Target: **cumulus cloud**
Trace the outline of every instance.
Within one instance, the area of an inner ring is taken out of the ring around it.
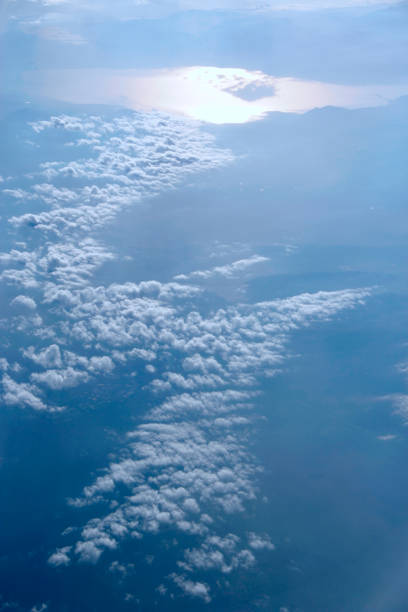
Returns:
[[[104,551],[115,552],[124,538],[138,538],[170,528],[196,539],[196,545],[185,550],[179,566],[187,575],[197,571],[219,571],[223,574],[255,564],[255,552],[274,548],[267,536],[250,534],[246,545],[234,534],[219,536],[214,516],[242,513],[257,496],[257,473],[260,467],[247,449],[246,441],[254,424],[253,414],[260,378],[278,372],[286,356],[289,337],[296,329],[335,317],[338,313],[364,303],[371,290],[364,289],[304,294],[281,300],[231,306],[203,314],[199,309],[203,291],[186,281],[202,278],[231,277],[267,260],[256,255],[168,282],[149,281],[95,286],[89,281],[97,268],[114,256],[89,234],[99,225],[88,212],[100,216],[99,203],[109,212],[98,219],[102,224],[121,210],[122,187],[136,186],[138,197],[150,191],[144,184],[157,183],[157,189],[172,188],[185,174],[229,161],[227,154],[217,152],[211,139],[202,140],[196,127],[165,123],[159,126],[155,117],[147,151],[141,152],[139,139],[127,118],[107,124],[101,120],[62,116],[33,124],[35,133],[54,128],[73,133],[75,138],[83,136],[84,126],[93,140],[101,140],[99,133],[108,134],[109,146],[101,144],[96,156],[77,165],[45,164],[41,171],[51,180],[67,177],[83,179],[90,171],[91,181],[114,178],[120,189],[81,186],[78,190],[53,189],[50,182],[36,183],[35,192],[49,199],[50,212],[12,219],[14,226],[27,222],[45,238],[33,252],[28,247],[2,254],[2,262],[9,267],[7,281],[15,269],[15,283],[35,284],[45,307],[53,310],[49,330],[59,342],[45,345],[28,346],[22,354],[43,371],[31,373],[29,381],[20,384],[5,378],[6,402],[46,409],[38,385],[58,390],[82,384],[94,377],[105,376],[129,362],[141,360],[155,377],[148,387],[156,393],[156,402],[139,426],[129,433],[123,451],[70,504],[79,507],[106,500],[109,510],[87,521],[68,547],[59,548],[50,558],[51,565],[67,565],[72,559],[96,564]],[[207,586],[182,575],[175,582],[184,592],[209,600]],[[191,147],[188,159],[178,143],[183,135]],[[163,366],[161,355],[172,354],[171,368]],[[59,237],[56,244],[47,237],[52,230]],[[151,146],[161,149],[151,155]],[[82,198],[89,198],[89,204],[82,204]]]
[[[254,265],[269,261],[269,258],[257,255],[252,255],[251,257],[235,261],[230,264],[219,266],[206,270],[199,270],[191,272],[188,274],[181,274],[174,277],[176,281],[183,281],[191,279],[198,280],[207,280],[216,277],[232,278],[246,271]]]
[[[48,605],[46,603],[42,603],[33,607],[30,612],[44,612],[48,609]]]
[[[233,534],[228,534],[223,537],[215,535],[207,536],[199,548],[185,550],[185,561],[179,562],[179,566],[187,571],[199,571],[218,570],[225,574],[228,574],[239,567],[248,568],[255,564],[255,558],[253,554],[250,550],[244,548],[240,548],[240,538]]]
[[[18,295],[12,300],[11,304],[17,306],[22,306],[29,309],[30,310],[35,310],[37,306],[35,300],[26,295]]]
[[[9,368],[9,363],[7,359],[3,357],[1,357],[0,360],[0,370],[4,372],[8,370]]]
[[[3,188],[2,193],[8,196],[18,200],[26,200],[35,199],[36,195],[20,188],[17,189],[4,189]]]
[[[48,562],[50,565],[58,567],[59,566],[64,566],[69,565],[70,561],[69,553],[71,549],[70,545],[58,549],[49,557]]]
[[[231,162],[231,153],[218,148],[214,140],[189,122],[174,121],[160,115],[137,114],[114,118],[61,116],[34,123],[31,128],[38,138],[48,130],[59,130],[73,146],[89,147],[81,162],[46,162],[32,176],[33,203],[40,209],[10,219],[12,227],[23,230],[25,242],[0,255],[0,262],[5,268],[0,279],[26,289],[11,302],[29,310],[42,309],[36,327],[27,314],[13,318],[14,331],[25,334],[24,364],[32,366],[11,377],[8,359],[2,360],[4,403],[39,410],[58,410],[46,402],[47,393],[67,389],[119,372],[125,378],[138,370],[150,373],[143,392],[150,394],[150,409],[126,436],[122,447],[70,503],[74,508],[88,506],[87,517],[78,530],[65,532],[70,544],[58,548],[48,559],[50,565],[62,567],[72,562],[97,563],[104,552],[114,558],[124,539],[139,538],[171,529],[190,539],[166,588],[177,587],[185,594],[211,601],[207,582],[193,580],[193,572],[218,572],[225,576],[236,569],[253,567],[257,553],[274,549],[268,535],[249,533],[246,539],[232,533],[219,533],[221,516],[238,515],[257,499],[259,464],[249,451],[248,440],[259,416],[256,409],[260,402],[260,380],[278,372],[288,355],[287,342],[297,329],[333,318],[343,311],[363,304],[370,294],[370,289],[307,293],[282,300],[231,305],[209,311],[201,308],[204,289],[191,284],[198,279],[233,277],[267,261],[264,257],[246,255],[226,265],[195,272],[169,282],[149,281],[99,284],[94,281],[95,271],[116,256],[95,234],[127,206],[137,204],[141,198],[172,188],[192,174]],[[95,513],[90,505],[101,502]]]
[[[31,374],[30,379],[32,382],[45,385],[54,390],[74,387],[84,383],[88,382],[93,375],[106,375],[114,370],[115,364],[111,357],[107,355],[97,356],[94,355],[90,357],[78,355],[71,351],[66,350],[62,353],[58,344],[53,344],[36,352],[33,346],[29,346],[27,349],[23,350],[23,356],[45,369],[45,372],[35,372]]]
[[[94,541],[89,540],[87,541],[79,541],[76,545],[75,550],[81,562],[85,562],[89,563],[94,564],[98,561],[102,553],[103,548],[116,548],[116,543],[114,539],[109,538],[102,534],[98,537],[95,532],[94,534],[95,538]]]
[[[105,262],[114,259],[114,255],[90,237],[79,241],[75,244],[70,240],[57,244],[47,243],[33,251],[13,251],[9,254],[3,254],[3,262],[17,266],[5,270],[0,276],[4,280],[12,284],[21,285],[25,288],[36,288],[52,281],[75,286],[85,284],[93,272]],[[30,221],[35,216],[31,214],[22,216],[23,220],[30,217]]]
[[[98,288],[97,294],[87,289],[86,311],[80,298],[73,309],[73,331],[81,319],[90,341],[115,346],[139,343],[159,353],[169,347],[174,351],[174,361],[185,373],[161,371],[157,383],[163,382],[171,395],[151,410],[147,421],[128,434],[129,441],[122,458],[112,462],[104,474],[84,488],[82,496],[70,502],[75,506],[88,505],[97,501],[115,499],[115,508],[104,516],[92,519],[84,526],[72,553],[82,561],[96,562],[105,549],[115,550],[123,538],[158,532],[169,527],[202,539],[201,545],[186,551],[180,566],[186,572],[216,569],[226,574],[239,566],[251,566],[255,561],[254,553],[275,548],[267,535],[248,534],[248,547],[238,547],[239,537],[232,535],[223,539],[211,530],[212,515],[240,513],[257,495],[256,473],[260,467],[245,448],[253,410],[253,402],[259,393],[255,386],[257,379],[283,360],[289,334],[303,326],[331,318],[342,310],[364,303],[371,291],[365,289],[305,294],[286,299],[222,309],[205,318],[196,311],[183,313],[184,305],[176,307],[161,285],[135,286],[114,285],[106,289]],[[206,382],[202,379],[197,383],[197,376],[211,376],[215,373],[219,378],[214,391],[205,391]],[[130,492],[117,504],[117,493],[124,485]],[[131,330],[138,319],[137,334],[133,335]],[[93,295],[98,307],[91,307]],[[163,332],[163,311],[167,323]],[[243,379],[247,388],[239,389]],[[185,389],[183,393],[176,392],[180,387]],[[126,313],[132,314],[128,323]]]
[[[210,591],[209,586],[205,583],[191,580],[181,575],[173,574],[172,577],[176,585],[186,594],[192,597],[196,597],[202,599],[207,603],[211,602]]]
[[[385,400],[389,400],[394,404],[395,408],[395,414],[398,414],[404,421],[404,422],[408,423],[408,395],[404,394],[395,394],[386,396],[381,399]]]
[[[257,550],[274,550],[275,548],[274,544],[270,540],[269,536],[266,534],[261,535],[251,532],[248,535],[248,539],[249,545],[252,549]]]
[[[62,363],[60,347],[56,344],[52,344],[35,354],[35,350],[33,346],[28,347],[23,353],[25,357],[31,360],[36,364],[40,365],[44,368],[58,368],[62,366]]]
[[[111,358],[105,355],[100,357],[96,356],[90,358],[88,367],[90,371],[95,372],[107,373],[112,371],[115,366]]]
[[[52,410],[42,400],[39,396],[39,389],[33,385],[23,383],[19,383],[14,380],[8,375],[4,375],[2,380],[4,393],[3,394],[3,401],[7,404],[22,407],[29,407],[39,411]]]
[[[89,380],[89,375],[85,372],[68,367],[68,368],[60,370],[47,370],[46,372],[38,373],[33,373],[31,376],[31,380],[36,383],[43,384],[54,390],[58,390],[66,388],[74,387]]]
[[[41,178],[44,182],[35,182],[27,196],[37,202],[40,210],[9,217],[9,222],[13,227],[39,234],[40,246],[0,254],[0,264],[9,267],[0,274],[1,280],[28,288],[38,288],[50,283],[78,286],[86,284],[96,269],[115,258],[115,254],[91,236],[92,232],[109,224],[123,209],[139,202],[143,197],[156,195],[165,189],[171,189],[188,175],[220,166],[232,161],[233,157],[230,151],[217,147],[213,137],[199,130],[196,125],[185,120],[174,120],[162,114],[135,113],[117,117],[109,121],[99,116],[83,117],[62,115],[30,124],[34,133],[40,135],[43,131],[58,130],[72,140],[65,144],[87,143],[88,157],[70,162],[44,162],[32,176],[33,180]],[[70,181],[70,187],[53,185],[53,181]],[[44,211],[44,202],[50,209]]]

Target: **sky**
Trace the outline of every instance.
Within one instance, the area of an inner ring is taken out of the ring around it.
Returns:
[[[408,598],[407,563],[406,425],[408,421],[406,144],[408,132],[408,5],[397,0],[209,1],[117,0],[7,0],[1,4],[0,179],[0,487],[4,491],[0,535],[0,611],[35,612],[141,611],[404,612]]]

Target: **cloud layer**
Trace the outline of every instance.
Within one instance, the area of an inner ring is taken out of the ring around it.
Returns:
[[[18,239],[13,248],[0,254],[0,282],[8,284],[10,316],[2,325],[7,326],[9,343],[0,362],[3,387],[2,399],[7,406],[58,413],[83,386],[115,378],[128,385],[134,373],[142,373],[150,407],[127,435],[121,451],[68,502],[78,510],[79,527],[66,529],[57,548],[49,553],[49,565],[62,568],[74,562],[95,563],[106,557],[113,568],[120,566],[122,543],[161,533],[181,534],[187,543],[176,547],[175,568],[156,585],[162,596],[174,592],[209,602],[214,595],[211,576],[218,575],[220,582],[233,571],[254,568],[259,556],[275,553],[269,534],[225,530],[227,517],[240,515],[260,498],[258,475],[261,467],[250,449],[251,436],[260,418],[262,380],[277,375],[290,355],[289,340],[298,329],[331,320],[345,310],[361,306],[370,295],[370,289],[307,293],[285,299],[202,308],[207,296],[202,281],[244,278],[254,266],[267,264],[267,258],[242,250],[242,257],[235,259],[238,247],[214,251],[223,260],[219,264],[161,281],[95,283],[95,271],[118,255],[101,240],[100,231],[125,209],[148,197],[154,208],[154,195],[173,188],[188,177],[214,170],[233,161],[232,153],[217,146],[213,138],[193,124],[159,115],[130,114],[114,118],[60,116],[32,123],[33,137],[41,143],[44,133],[61,136],[61,155],[74,152],[74,159],[46,161],[26,176],[23,191],[18,179],[6,179],[10,214],[5,220],[11,238],[16,231]],[[31,208],[15,215],[16,206]]]

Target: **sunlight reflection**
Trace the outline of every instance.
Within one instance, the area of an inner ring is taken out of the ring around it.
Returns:
[[[216,124],[233,123],[243,123],[263,118],[268,112],[303,113],[315,108],[334,106],[352,109],[385,105],[391,100],[408,93],[408,85],[353,86],[270,76],[258,71],[250,71],[239,68],[223,68],[195,66],[175,69],[144,72],[129,70],[120,71],[106,70],[71,70],[31,73],[29,80],[31,86],[45,96],[67,102],[87,104],[114,104],[137,110],[156,110],[179,114],[198,120]]]

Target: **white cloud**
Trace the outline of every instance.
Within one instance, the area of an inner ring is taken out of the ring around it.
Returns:
[[[83,495],[70,503],[80,506],[103,500],[115,499],[115,508],[102,517],[91,519],[84,527],[75,547],[75,553],[81,560],[96,562],[106,547],[113,551],[124,537],[140,537],[145,533],[156,533],[168,527],[203,538],[202,545],[186,554],[182,567],[188,572],[195,567],[219,568],[225,574],[239,565],[254,563],[254,551],[273,550],[273,545],[266,535],[248,534],[248,549],[237,550],[233,560],[214,548],[218,536],[210,530],[207,516],[240,513],[257,494],[257,463],[246,451],[247,428],[253,426],[248,416],[253,410],[253,401],[258,395],[256,380],[285,357],[288,334],[313,322],[331,318],[342,310],[360,305],[371,292],[367,290],[351,290],[301,295],[286,299],[219,310],[205,319],[197,312],[183,313],[183,307],[165,306],[169,294],[161,284],[149,284],[143,288],[129,284],[98,288],[96,293],[90,289],[77,291],[76,295],[86,294],[86,310],[78,298],[72,311],[74,331],[79,320],[84,324],[84,330],[91,330],[90,341],[110,345],[144,343],[159,353],[170,345],[175,352],[173,362],[184,368],[185,375],[162,371],[156,381],[169,384],[170,397],[150,411],[149,419],[128,435],[129,442],[122,458],[112,462],[105,473],[84,489]],[[215,371],[219,377],[214,391],[204,391],[207,379],[197,383],[197,376],[212,376]],[[123,485],[130,491],[119,503],[117,494]],[[142,324],[134,336],[128,332],[138,319]],[[173,387],[186,387],[186,393],[174,394]],[[250,388],[237,390],[242,378]],[[166,333],[160,332],[165,319]],[[125,313],[132,315],[128,324]]]
[[[39,234],[40,246],[34,249],[16,250],[0,254],[0,263],[9,267],[0,274],[1,279],[28,289],[41,287],[47,284],[50,292],[52,283],[67,287],[87,284],[95,270],[116,257],[113,253],[92,237],[94,231],[107,225],[125,208],[139,202],[142,197],[154,195],[165,189],[173,188],[188,175],[229,163],[233,159],[231,152],[216,147],[213,137],[202,132],[192,123],[182,120],[175,120],[160,114],[138,114],[124,115],[108,121],[100,117],[76,117],[63,115],[31,124],[34,132],[39,134],[45,130],[57,130],[65,132],[77,142],[91,136],[90,154],[79,162],[45,162],[32,178],[37,179],[39,175],[48,182],[33,184],[30,197],[51,206],[51,210],[33,211],[9,218],[10,225]],[[54,186],[53,179],[78,181],[78,187]],[[57,243],[49,240],[53,235],[59,239]],[[185,295],[192,290],[185,288]]]
[[[70,545],[58,549],[49,557],[48,562],[50,565],[57,566],[64,566],[69,565],[70,561],[69,553],[71,549]]]
[[[196,280],[207,280],[215,277],[232,278],[246,271],[255,265],[269,261],[269,258],[257,255],[253,255],[245,259],[235,261],[230,264],[219,266],[206,270],[199,270],[191,272],[187,274],[180,274],[173,277],[177,281],[183,281],[191,279]]]
[[[107,373],[112,371],[115,366],[111,358],[107,355],[99,357],[95,356],[90,358],[89,363],[89,367],[88,365],[89,370],[95,373],[99,372],[103,373],[103,372]]]
[[[31,610],[31,612],[44,612],[48,609],[48,605],[45,603],[44,603],[34,606]]]
[[[40,365],[44,368],[58,368],[62,367],[62,363],[60,347],[56,344],[52,344],[42,350],[38,353],[35,353],[35,350],[33,346],[29,346],[26,350],[23,351],[23,355],[27,358],[31,360],[36,364]]]
[[[3,357],[1,357],[0,360],[0,370],[4,372],[6,372],[9,368],[10,367],[9,363],[7,359]]]
[[[275,548],[274,544],[270,540],[269,536],[266,534],[261,535],[251,532],[248,535],[248,539],[249,545],[252,549],[257,550],[274,550]]]
[[[403,419],[405,423],[408,423],[408,395],[404,394],[394,394],[386,396],[380,399],[386,400],[390,400],[394,405],[396,407],[395,414],[397,414]]]
[[[76,544],[76,552],[79,556],[80,561],[91,563],[96,563],[99,559],[102,553],[102,549],[98,547],[91,541],[81,542],[81,541]],[[106,538],[103,541],[104,544],[110,544],[111,541]]]
[[[3,394],[3,401],[7,404],[22,407],[29,407],[35,410],[42,411],[56,412],[61,410],[61,408],[47,406],[39,396],[39,391],[36,386],[24,383],[18,383],[9,376],[5,374],[3,377],[2,381],[4,393]]]
[[[252,552],[247,549],[240,548],[240,538],[233,534],[228,534],[223,537],[212,535],[206,537],[199,548],[193,549],[187,549],[184,556],[185,560],[179,563],[179,566],[186,571],[201,571],[218,570],[227,575],[239,567],[248,568],[255,564],[255,558]]]
[[[172,577],[177,586],[182,589],[184,593],[192,597],[196,597],[202,599],[207,603],[211,602],[210,591],[209,586],[205,583],[199,582],[195,582],[181,575],[173,574]]]
[[[10,197],[14,198],[18,200],[29,200],[37,198],[36,194],[33,194],[20,188],[17,189],[4,189],[3,188],[2,193]]]
[[[222,518],[241,513],[258,497],[258,464],[248,448],[248,439],[256,423],[260,380],[279,371],[288,354],[287,344],[292,333],[302,327],[330,319],[365,302],[371,290],[363,289],[304,294],[281,300],[228,306],[205,313],[200,311],[203,290],[189,283],[148,281],[98,285],[93,281],[96,270],[116,256],[94,236],[126,206],[139,202],[139,198],[172,188],[192,173],[213,169],[232,160],[232,154],[217,147],[212,137],[205,135],[194,125],[156,115],[128,115],[108,121],[98,117],[77,118],[63,115],[31,126],[40,139],[44,130],[58,130],[74,143],[89,137],[91,150],[80,162],[47,162],[32,176],[32,191],[43,208],[12,219],[12,226],[35,236],[33,249],[29,238],[9,252],[0,254],[0,262],[7,267],[0,278],[34,290],[41,318],[15,316],[11,323],[28,341],[21,353],[32,367],[18,372],[18,382],[10,377],[8,361],[4,357],[3,396],[5,403],[40,410],[58,410],[47,404],[45,391],[65,389],[112,374],[115,368],[124,378],[148,366],[152,381],[143,391],[155,390],[150,410],[127,435],[122,448],[70,503],[74,508],[106,503],[87,511],[87,519],[78,530],[64,533],[71,541],[49,557],[49,564],[62,567],[74,561],[97,563],[104,551],[114,557],[124,539],[137,538],[169,529],[188,536],[190,543],[179,559],[180,574],[169,579],[186,594],[210,601],[208,584],[192,579],[194,572],[219,572],[225,576],[238,567],[247,568],[256,563],[256,553],[274,548],[267,535],[249,534],[247,541],[234,534],[218,533]],[[222,278],[241,273],[267,258],[251,256],[194,274]],[[22,294],[14,302],[33,298]]]
[[[37,306],[35,300],[26,295],[18,295],[13,299],[11,303],[12,305],[23,306],[31,310],[35,310]]]
[[[54,390],[56,390],[73,387],[86,382],[89,380],[89,375],[85,372],[68,367],[69,368],[58,370],[47,370],[46,372],[38,373],[33,373],[30,378],[35,383],[43,384]]]

